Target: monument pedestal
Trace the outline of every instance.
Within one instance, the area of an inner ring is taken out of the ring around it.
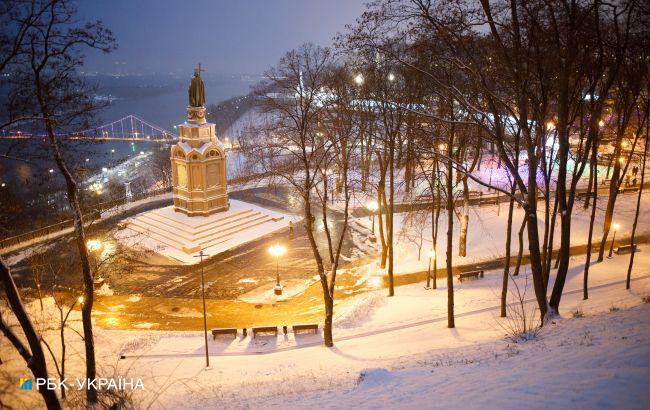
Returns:
[[[127,225],[130,230],[141,234],[138,243],[152,249],[187,263],[195,263],[199,261],[192,257],[201,250],[213,256],[226,250],[257,239],[261,237],[288,227],[288,219],[285,215],[277,213],[243,202],[233,200],[229,210],[206,216],[190,216],[175,211],[173,205],[143,213],[129,220]]]

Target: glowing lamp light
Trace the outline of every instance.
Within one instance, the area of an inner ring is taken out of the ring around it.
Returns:
[[[77,301],[79,304],[83,304],[84,302],[84,298],[83,296],[79,296],[77,299]]]
[[[546,129],[549,130],[549,131],[554,129],[555,127],[555,125],[553,121],[548,121],[546,125]]]
[[[50,170],[47,172],[52,173],[54,172],[54,169],[48,169]]]
[[[600,120],[598,124],[599,124],[599,128],[600,126],[601,128],[605,126],[605,122],[602,120]]]
[[[89,158],[87,158],[86,157],[85,162],[89,162]]]
[[[269,252],[272,256],[277,257],[279,257],[286,253],[286,249],[285,247],[277,243],[269,247]]]
[[[429,250],[427,253],[428,258],[432,258],[435,257],[436,254],[434,250]]]
[[[438,146],[439,150],[441,151],[445,151],[447,147],[448,146],[444,143],[440,143]]]
[[[104,167],[102,168],[102,172],[108,172],[108,168]]]
[[[619,163],[624,164],[625,160],[624,157],[619,157]]]
[[[373,211],[373,212],[378,210],[379,206],[377,201],[370,201],[366,206],[368,210]]]
[[[395,75],[391,73],[389,73],[388,76],[388,80],[392,82],[393,81],[395,80]]]
[[[87,241],[87,249],[91,252],[97,251],[97,250],[101,249],[101,247],[102,245],[100,240],[96,239],[92,239]]]
[[[624,140],[625,141],[622,141],[621,145],[623,148],[627,148],[629,144],[628,141]]]
[[[354,78],[354,80],[357,85],[362,85],[364,82],[364,78],[361,74],[357,74]]]
[[[618,231],[620,228],[620,224],[618,223],[614,223],[612,226],[615,231]]]

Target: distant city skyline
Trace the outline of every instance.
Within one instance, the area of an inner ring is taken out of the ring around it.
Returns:
[[[276,0],[272,1],[254,0],[237,2],[200,0],[190,2],[145,0],[139,1],[116,0],[108,2],[78,2],[79,15],[88,20],[101,20],[115,34],[119,49],[109,54],[94,52],[88,54],[83,71],[107,74],[179,74],[190,71],[200,62],[208,74],[251,75],[260,74],[276,63],[285,52],[305,42],[311,42],[321,45],[331,45],[335,33],[345,31],[345,24],[352,24],[365,8],[364,3],[368,0],[330,0],[326,1],[308,0]]]

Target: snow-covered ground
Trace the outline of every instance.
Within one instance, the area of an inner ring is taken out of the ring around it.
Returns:
[[[507,202],[499,205],[470,207],[466,257],[458,257],[459,220],[454,216],[454,266],[484,262],[505,256],[505,242],[508,208]],[[424,210],[419,212],[403,213],[397,214],[395,218],[395,274],[428,270],[428,261],[427,252],[432,249],[430,212]],[[618,241],[630,237],[636,207],[637,193],[619,195],[616,204],[613,222],[619,224],[620,228],[616,235]],[[572,227],[571,246],[585,245],[587,241],[591,209],[585,210],[580,202],[575,205],[572,218]],[[351,235],[358,247],[366,252],[379,248],[381,244],[369,242],[368,237],[372,223],[369,217],[352,218],[351,225]],[[641,207],[636,235],[650,234],[650,192],[643,192]],[[439,220],[437,251],[438,255],[438,267],[444,266],[445,260],[447,221],[446,212],[442,210]],[[513,216],[513,228],[511,250],[512,256],[518,253],[518,234],[524,214],[523,209],[515,206]],[[599,243],[602,235],[604,212],[600,211],[596,214],[593,236],[593,243]],[[560,224],[558,215],[554,238],[554,248],[558,249],[560,242]],[[544,231],[543,220],[543,209],[538,209],[540,241],[543,238]],[[527,252],[527,234],[523,234],[524,256]],[[599,197],[599,207],[604,209],[606,197]],[[377,218],[375,218],[375,231],[378,236]],[[418,261],[418,247],[421,243],[421,253]],[[629,238],[624,242],[629,244]]]
[[[650,373],[650,306],[641,299],[650,297],[650,253],[642,248],[636,258],[631,292],[623,289],[628,256],[616,256],[592,267],[590,277],[590,299],[582,300],[582,257],[573,257],[561,307],[562,316],[541,331],[537,339],[516,343],[504,338],[507,320],[499,319],[498,299],[502,272],[487,272],[485,279],[455,283],[456,329],[446,328],[446,289],[442,280],[437,290],[425,290],[422,283],[398,287],[395,297],[387,298],[384,290],[347,299],[335,307],[335,348],[323,348],[321,335],[282,335],[257,339],[245,338],[209,340],[211,369],[204,369],[203,332],[113,331],[96,328],[96,346],[103,374],[116,374],[143,379],[146,389],[135,393],[134,397],[142,407],[154,401],[153,408],[262,407],[422,407],[453,405],[473,408],[486,406],[512,408],[524,405],[535,408],[600,407],[648,408],[650,394],[645,387]],[[68,331],[70,357],[68,367],[69,377],[83,376],[80,356],[83,351],[81,341],[74,332]],[[4,338],[0,343],[6,371],[17,378],[29,373]],[[38,303],[31,303],[47,340],[57,340],[52,318],[38,313]],[[527,269],[515,281],[521,290],[526,289],[527,311],[532,314],[535,305]],[[79,315],[75,310],[70,323],[76,330],[80,328]],[[584,318],[572,317],[578,311]],[[46,312],[51,306],[50,299],[46,304]]]
[[[224,235],[224,240],[216,243],[205,246],[202,250],[208,255],[213,256],[228,250],[269,235],[279,231],[289,229],[289,223],[297,223],[299,219],[295,216],[270,210],[251,203],[231,199],[229,211],[220,212],[209,216],[201,216],[189,217],[184,214],[177,212],[170,206],[141,213],[125,220],[128,227],[115,233],[115,238],[130,247],[147,249],[176,260],[185,264],[195,264],[201,261],[194,256],[199,252],[187,253],[176,244],[181,244],[189,248],[202,244],[205,240],[205,230],[214,230],[221,220],[237,217],[243,212],[248,212],[256,217],[262,216],[267,218],[266,222],[254,224],[254,220],[242,218],[241,225],[224,225],[223,231],[230,229],[237,230],[234,234]],[[149,215],[154,215],[156,223],[147,219],[143,219],[140,227],[134,227],[129,224]],[[172,232],[165,224],[173,227],[182,226],[187,227],[179,232]],[[144,231],[145,227],[154,232]],[[163,232],[164,236],[158,235],[157,232]],[[218,238],[216,232],[212,238]],[[163,217],[165,222],[159,222]],[[157,228],[166,229],[161,231]]]

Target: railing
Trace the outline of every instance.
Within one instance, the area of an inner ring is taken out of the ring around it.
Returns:
[[[127,200],[127,196],[108,201],[82,207],[82,213],[87,224],[100,218],[102,211],[125,205],[128,203],[134,202],[167,193],[172,191],[171,187],[167,187],[150,191],[133,194],[131,198]],[[74,221],[70,219],[28,232],[17,235],[0,240],[0,249],[4,249],[26,242],[40,238],[44,238],[52,234],[59,233],[74,226]]]
[[[133,194],[128,201],[126,196],[112,200],[82,207],[82,212],[85,222],[92,222],[100,218],[101,212],[141,200],[157,196],[172,191],[172,186],[151,191],[142,192]],[[73,227],[74,223],[72,219],[53,224],[28,232],[17,235],[0,240],[0,250],[4,249],[39,238],[45,238],[49,235],[59,233],[65,230]],[[257,174],[234,178],[228,181],[229,185],[246,183],[263,177],[264,175]]]

